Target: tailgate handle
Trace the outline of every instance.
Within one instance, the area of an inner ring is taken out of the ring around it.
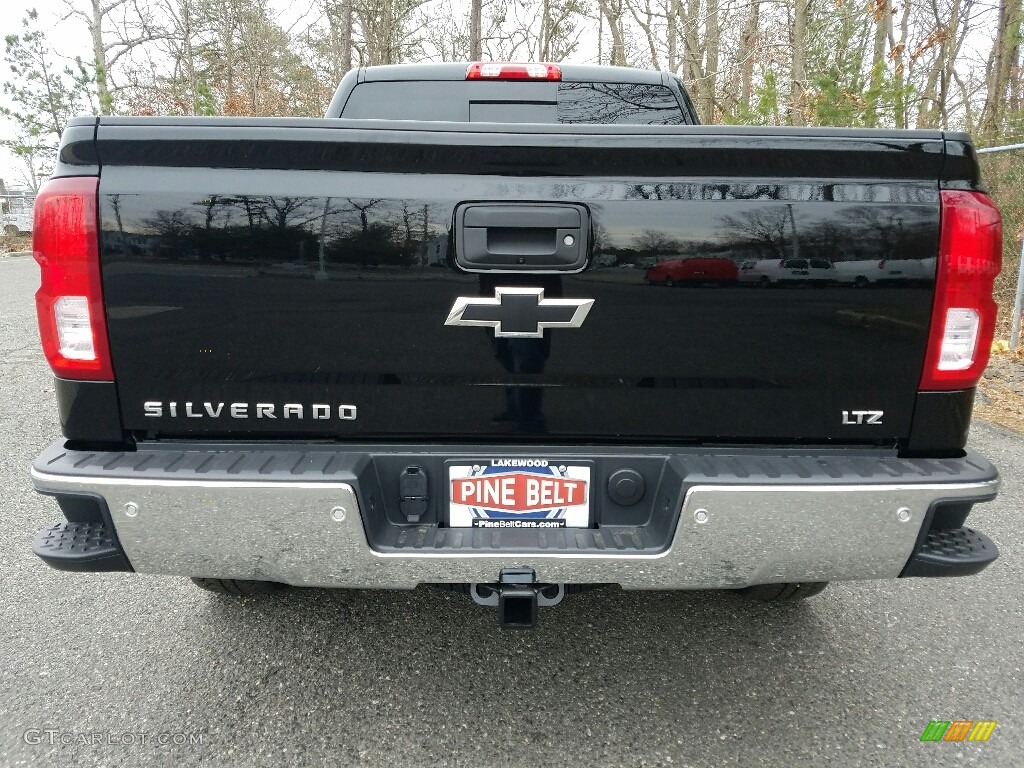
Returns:
[[[490,204],[466,203],[456,209],[456,261],[465,270],[473,272],[578,272],[586,265],[590,229],[589,213],[583,205],[557,204]]]

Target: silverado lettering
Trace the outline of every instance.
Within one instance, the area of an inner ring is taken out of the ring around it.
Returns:
[[[260,418],[277,418],[302,420],[307,417],[316,420],[329,419],[336,415],[339,420],[356,420],[358,408],[354,405],[342,405],[312,404],[308,406],[301,404],[288,403],[279,405],[271,403],[237,403],[211,402],[195,403],[188,401],[180,404],[174,400],[165,404],[161,401],[146,401],[143,406],[145,417],[150,418],[162,418],[166,415],[172,418],[219,418],[223,414],[235,419]]]

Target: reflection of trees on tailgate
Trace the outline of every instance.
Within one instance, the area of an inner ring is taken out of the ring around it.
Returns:
[[[397,266],[426,265],[427,241],[438,239],[438,232],[430,227],[430,204],[413,205],[404,200],[400,205],[383,199],[329,198],[290,196],[213,195],[175,209],[163,209],[143,222],[159,240],[159,249],[175,259],[227,262],[231,261],[288,262],[299,264],[318,264],[322,253],[326,265]],[[116,224],[120,201],[108,200],[109,211]]]

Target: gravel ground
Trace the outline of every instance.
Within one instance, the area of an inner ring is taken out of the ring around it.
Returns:
[[[5,567],[0,605],[0,766],[408,765],[492,766],[789,765],[1021,765],[1024,610],[1021,563],[1024,444],[1020,435],[976,422],[971,443],[1001,467],[1006,485],[997,502],[977,508],[971,522],[994,538],[1004,556],[982,575],[969,579],[837,584],[807,604],[765,607],[726,594],[589,592],[543,614],[535,633],[500,632],[493,616],[459,596],[422,589],[411,593],[297,590],[263,599],[232,600],[202,593],[185,580],[124,574],[72,575],[48,569],[29,552],[33,533],[59,516],[54,503],[32,494],[26,469],[34,455],[58,433],[49,374],[38,352],[31,297],[37,273],[29,258],[0,259],[0,483],[7,502],[0,531],[0,551]],[[1000,724],[985,744],[919,743],[919,736],[931,719],[996,719]],[[199,745],[106,744],[124,734],[192,733]]]
[[[975,416],[989,420],[1024,435],[1024,350],[1019,349],[1015,352],[1002,351],[992,355],[981,384],[975,410]]]
[[[1008,353],[992,355],[984,376],[987,381],[996,386],[1000,386],[1024,397],[1024,356],[1016,355],[1012,356]]]
[[[31,235],[20,235],[16,236],[0,235],[0,259],[9,255],[25,253],[31,251]]]

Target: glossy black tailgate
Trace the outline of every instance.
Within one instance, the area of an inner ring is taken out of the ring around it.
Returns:
[[[518,126],[515,133],[470,128],[399,131],[309,120],[311,126],[120,120],[98,128],[103,279],[112,351],[125,428],[152,435],[254,436],[372,439],[607,441],[843,441],[886,444],[907,437],[917,395],[933,293],[943,143],[938,133],[752,131],[690,127],[629,131]],[[585,207],[591,222],[589,260],[580,274],[468,274],[454,265],[453,220],[458,203],[567,203]],[[540,338],[497,338],[491,328],[445,325],[459,300],[494,299],[500,287],[543,289],[545,297],[594,301],[581,326],[547,329]],[[854,411],[883,412],[880,417],[850,417]]]

